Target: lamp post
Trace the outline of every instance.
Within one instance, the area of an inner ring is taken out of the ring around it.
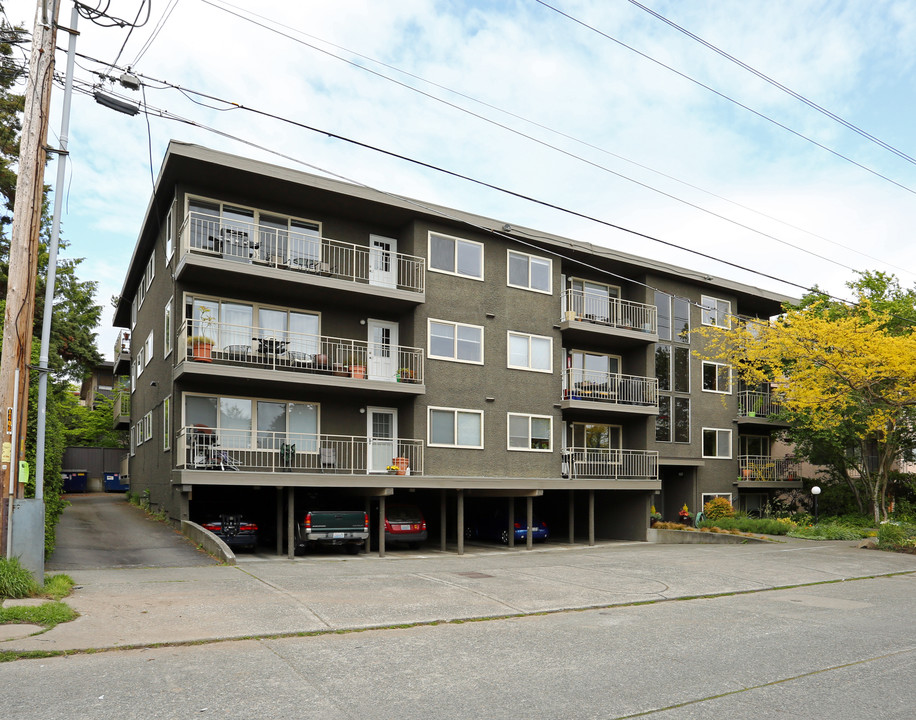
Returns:
[[[811,492],[813,496],[814,506],[814,517],[815,525],[818,524],[818,497],[821,492],[820,486],[812,486]]]

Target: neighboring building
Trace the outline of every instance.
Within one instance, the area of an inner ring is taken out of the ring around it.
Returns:
[[[80,392],[80,405],[94,409],[97,401],[97,394],[109,398],[113,397],[114,376],[113,371],[114,362],[109,361],[103,361],[95,367],[90,375],[82,381]]]
[[[130,335],[130,354],[117,352],[117,370],[130,376],[130,475],[135,491],[149,488],[151,501],[177,519],[205,520],[220,510],[242,510],[287,549],[287,529],[312,503],[347,503],[384,513],[385,497],[422,506],[434,540],[463,543],[465,524],[485,509],[513,498],[522,518],[529,509],[549,524],[554,540],[645,539],[651,503],[672,520],[685,502],[693,513],[711,495],[728,495],[738,504],[772,489],[800,485],[770,454],[769,388],[739,391],[728,369],[695,356],[700,340],[685,333],[694,326],[728,323],[734,315],[772,317],[789,298],[671,265],[175,141],[169,147],[126,277],[114,323]]]

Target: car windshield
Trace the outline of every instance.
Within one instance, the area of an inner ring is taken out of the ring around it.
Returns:
[[[422,516],[418,508],[406,506],[396,506],[387,510],[386,515],[388,521],[396,523],[418,523],[422,521]]]

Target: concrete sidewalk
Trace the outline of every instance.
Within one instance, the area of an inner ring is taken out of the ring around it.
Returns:
[[[857,549],[856,543],[791,540],[777,543],[740,545],[659,545],[643,543],[612,543],[588,547],[552,543],[532,551],[470,546],[465,554],[399,552],[384,557],[325,554],[292,560],[245,558],[236,566],[77,570],[70,573],[79,586],[66,601],[81,617],[42,634],[0,641],[0,650],[83,650],[367,628],[600,607],[727,593],[736,593],[916,571],[916,556]]]

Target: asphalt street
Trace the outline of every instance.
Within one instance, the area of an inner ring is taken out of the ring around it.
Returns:
[[[916,687],[911,681],[916,661],[916,557],[858,549],[855,543],[790,542],[754,545],[664,545],[612,543],[592,548],[551,543],[533,552],[474,545],[465,556],[434,552],[349,556],[328,554],[291,560],[248,557],[237,566],[88,568],[71,572],[80,586],[68,601],[82,616],[46,633],[0,641],[0,649],[74,654],[0,662],[4,717],[49,720],[57,718],[497,718],[856,718],[913,718]]]

